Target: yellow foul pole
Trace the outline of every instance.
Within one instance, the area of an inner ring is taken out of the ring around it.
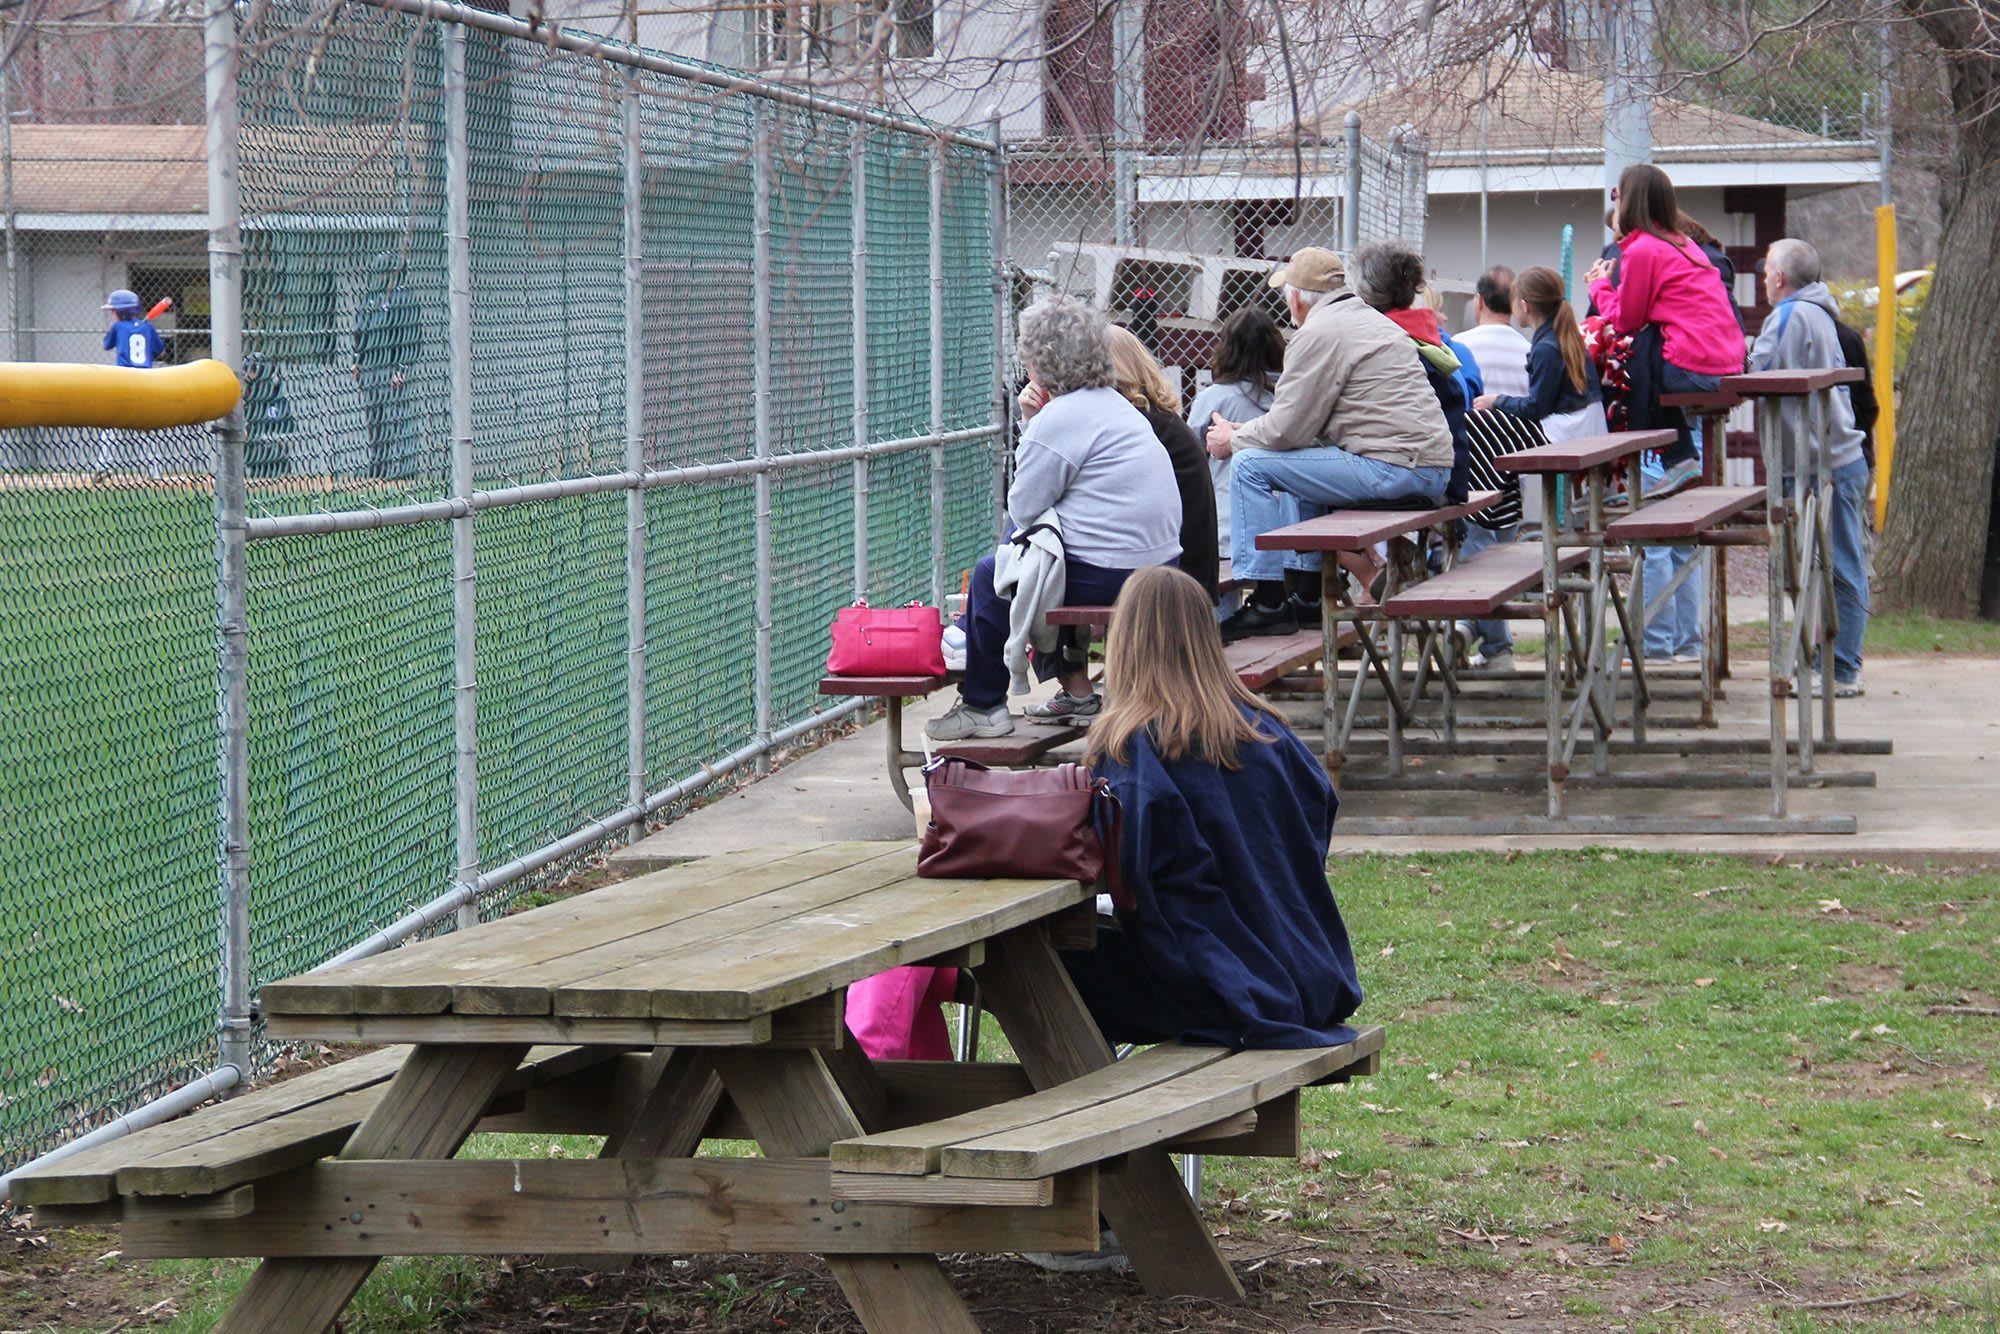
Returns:
[[[1878,257],[1877,318],[1872,369],[1879,411],[1875,429],[1876,490],[1875,515],[1877,531],[1884,530],[1895,442],[1895,407],[1894,398],[1895,344],[1898,307],[1896,290],[1897,244],[1895,205],[1887,204],[1876,207]]]

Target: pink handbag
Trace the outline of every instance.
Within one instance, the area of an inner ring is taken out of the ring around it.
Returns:
[[[837,610],[831,629],[831,646],[826,663],[829,675],[871,677],[894,676],[940,677],[946,674],[942,645],[942,619],[938,609],[915,602],[897,608],[876,608],[860,601]]]

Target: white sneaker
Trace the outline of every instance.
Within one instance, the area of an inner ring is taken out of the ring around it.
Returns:
[[[992,710],[974,709],[960,699],[951,709],[925,726],[925,734],[933,740],[956,741],[974,738],[991,738],[1009,735],[1014,731],[1014,718],[1004,704]]]
[[[1850,681],[1835,679],[1833,683],[1834,698],[1839,699],[1857,698],[1865,695],[1865,687],[1861,677],[1858,675]],[[1823,694],[1823,679],[1816,671],[1810,674],[1812,696],[1819,699]]]
[[[945,626],[942,636],[942,655],[947,670],[963,671],[966,664],[966,634],[956,623],[950,623]]]
[[[1672,655],[1670,660],[1675,663],[1686,664],[1698,663],[1702,661],[1702,656],[1700,652],[1677,653]]]

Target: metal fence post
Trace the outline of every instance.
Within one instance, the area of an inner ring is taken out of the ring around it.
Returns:
[[[940,437],[945,428],[944,387],[944,297],[943,198],[947,183],[946,146],[941,142],[933,144],[929,171],[930,193],[928,213],[929,243],[929,367],[930,431]],[[945,448],[940,442],[929,450],[930,588],[931,604],[942,608],[944,592]]]
[[[219,966],[219,1063],[248,1081],[252,1032],[250,995],[247,662],[247,574],[245,424],[240,404],[219,425],[217,433],[216,495],[218,722],[218,887],[221,956]],[[211,321],[211,355],[239,372],[242,366],[242,243],[238,164],[237,33],[232,0],[208,0],[204,17]]]
[[[464,26],[448,22],[442,26],[448,310],[448,366],[451,442],[451,487],[453,496],[468,502],[475,488],[473,450],[471,249],[469,211],[469,127]],[[478,808],[474,517],[468,505],[464,514],[452,520],[455,771],[455,889],[467,895],[456,916],[460,929],[478,925]]]
[[[868,130],[864,122],[852,126],[850,174],[852,273],[852,314],[853,444],[865,448],[869,440],[869,335],[867,314],[868,276],[867,231],[867,187]],[[854,596],[865,600],[869,587],[869,513],[870,491],[869,459],[862,457],[853,462],[853,490]]]
[[[13,144],[11,130],[12,119],[10,73],[11,64],[8,26],[0,20],[0,197],[0,209],[4,209],[5,268],[8,288],[6,358],[11,361],[21,359],[20,338],[20,302],[17,245],[18,241]]]
[[[753,420],[755,456],[761,463],[772,454],[771,417],[771,262],[772,120],[769,102],[759,99],[754,114],[752,287],[753,291]],[[759,748],[754,771],[761,776],[769,772],[772,729],[772,597],[771,476],[760,468],[754,479],[755,644],[754,655],[754,741]]]
[[[626,469],[636,475],[644,472],[646,427],[644,289],[644,159],[641,103],[637,73],[627,70],[623,103],[624,163],[624,246]],[[647,793],[648,567],[646,492],[636,487],[626,493],[627,547],[628,724],[628,800],[634,810],[631,841],[645,837],[644,807]]]
[[[1007,349],[1011,326],[1007,260],[1009,236],[1006,160],[999,107],[989,107],[988,124],[991,145],[990,214],[995,333],[994,372],[998,433],[992,472],[994,537],[996,541],[1006,524],[1006,476],[1012,441],[1014,399],[1009,382]]]
[[[1342,228],[1342,250],[1350,254],[1358,246],[1362,188],[1362,149],[1361,118],[1358,112],[1350,110],[1346,113],[1343,123],[1344,151],[1344,194]]]

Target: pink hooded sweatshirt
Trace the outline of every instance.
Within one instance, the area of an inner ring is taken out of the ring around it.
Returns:
[[[1651,323],[1662,328],[1664,360],[1688,372],[1713,375],[1739,374],[1745,365],[1745,340],[1716,270],[1695,243],[1684,239],[1678,246],[1646,232],[1635,232],[1622,240],[1618,285],[1604,278],[1591,285],[1590,294],[1598,309],[1622,333],[1631,334]]]

